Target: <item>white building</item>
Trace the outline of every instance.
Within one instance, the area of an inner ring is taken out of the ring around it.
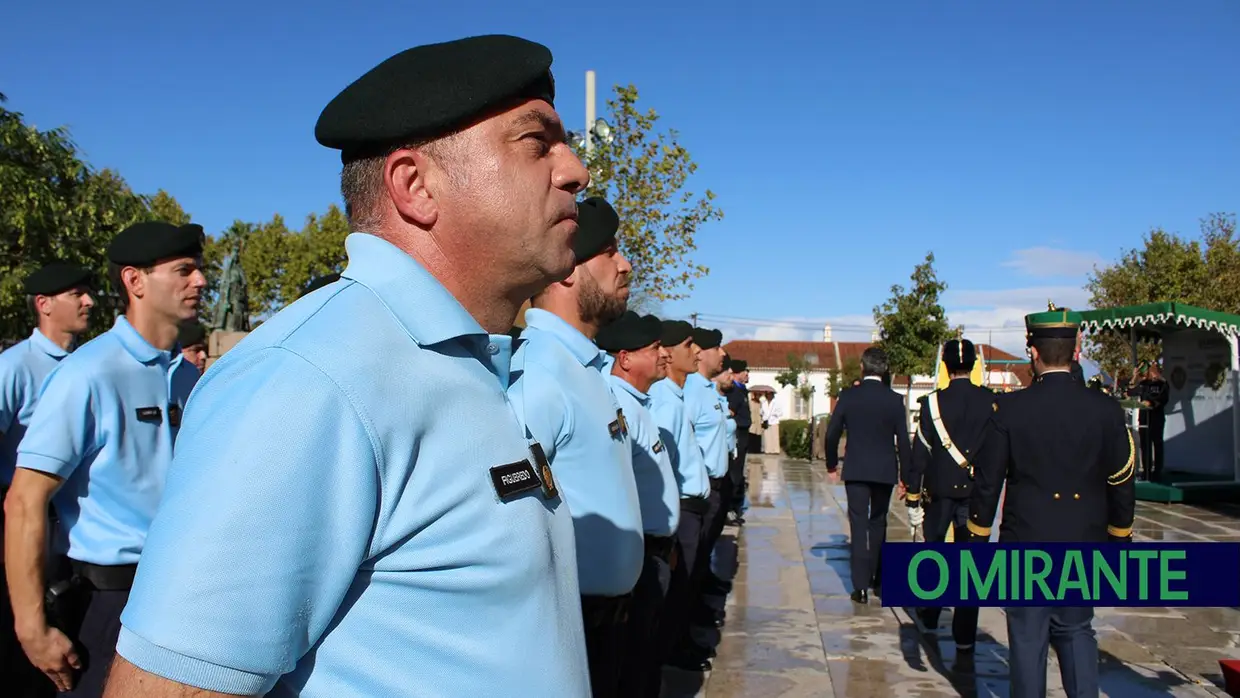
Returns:
[[[780,407],[784,419],[808,419],[811,413],[817,418],[830,414],[834,401],[829,396],[828,386],[831,374],[838,368],[860,360],[861,355],[872,343],[834,341],[830,326],[826,326],[820,342],[791,341],[734,340],[723,345],[730,357],[748,362],[750,387],[765,386],[775,389],[775,402]],[[985,384],[994,388],[1017,389],[1028,386],[1032,380],[1031,368],[1024,360],[985,344],[976,344],[986,367]],[[801,399],[792,386],[781,386],[775,378],[778,374],[788,369],[789,355],[803,358],[813,367],[805,377],[814,388],[810,402]],[[917,400],[935,388],[934,376],[914,376],[908,402],[910,408],[909,423],[912,431],[916,418]],[[909,379],[904,376],[893,376],[892,389],[904,395],[909,389]]]

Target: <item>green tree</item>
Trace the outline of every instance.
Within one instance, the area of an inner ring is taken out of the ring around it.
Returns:
[[[333,203],[322,217],[311,214],[300,232],[289,237],[290,256],[281,280],[280,295],[282,302],[286,304],[296,300],[309,282],[324,275],[343,271],[347,258],[344,241],[351,231],[345,214]]]
[[[928,375],[933,373],[938,349],[941,344],[951,338],[952,332],[939,299],[948,286],[938,279],[934,267],[934,254],[928,252],[924,261],[916,266],[910,278],[912,286],[907,290],[898,284],[891,287],[892,298],[874,308],[874,319],[879,328],[879,345],[887,354],[892,374],[909,376],[910,380],[906,392],[906,408],[911,392],[911,377],[915,375]]]
[[[1159,302],[1180,302],[1240,315],[1240,240],[1236,235],[1236,218],[1234,214],[1214,213],[1200,222],[1200,239],[1193,240],[1156,228],[1144,236],[1142,248],[1125,250],[1117,263],[1094,271],[1085,287],[1091,294],[1090,305],[1098,309]],[[1131,345],[1127,338],[1110,334],[1087,335],[1084,345],[1085,353],[1111,376],[1129,376],[1132,370]],[[1161,348],[1147,344],[1138,347],[1138,361],[1149,361],[1157,358]]]
[[[836,399],[842,391],[856,380],[860,380],[862,371],[860,361],[857,357],[850,357],[843,360],[841,367],[830,370],[828,377],[828,396]]]
[[[698,229],[710,221],[722,219],[723,211],[714,205],[715,194],[707,188],[700,197],[684,187],[697,168],[687,149],[679,142],[677,131],[655,132],[659,117],[653,109],[642,111],[637,107],[638,89],[631,85],[614,87],[615,96],[607,102],[609,124],[614,136],[609,142],[595,138],[591,154],[581,154],[591,173],[591,182],[587,195],[603,196],[615,207],[620,217],[619,246],[634,267],[630,307],[649,313],[657,302],[684,298],[694,281],[709,272],[708,268],[691,262]]]
[[[147,206],[152,220],[167,222],[176,225],[184,225],[191,222],[191,216],[184,210],[176,199],[161,188],[155,195],[147,198]]]
[[[22,280],[27,274],[50,261],[59,260],[84,266],[96,273],[100,306],[93,315],[90,336],[112,325],[115,295],[108,289],[106,249],[113,237],[131,223],[152,217],[147,198],[135,194],[119,175],[109,170],[95,171],[81,159],[66,128],[42,131],[23,122],[22,114],[0,108],[0,338],[9,339],[25,337],[34,321],[22,292]]]

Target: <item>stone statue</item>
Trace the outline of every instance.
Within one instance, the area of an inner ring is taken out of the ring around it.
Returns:
[[[243,270],[240,263],[241,242],[237,241],[233,246],[228,262],[225,266],[219,292],[219,299],[216,307],[213,328],[225,331],[250,331],[249,319],[248,292]]]

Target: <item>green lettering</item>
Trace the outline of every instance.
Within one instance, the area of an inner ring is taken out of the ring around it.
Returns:
[[[1009,582],[1007,595],[1002,597],[1001,600],[1018,600],[1020,585],[1020,561],[1021,557],[1018,551],[1014,551],[1010,558],[1011,564],[1011,576]]]
[[[1083,602],[1090,602],[1090,592],[1081,551],[1077,550],[1071,550],[1067,552],[1061,574],[1058,590],[1057,600],[1062,601],[1066,596],[1066,592],[1070,589],[1076,589],[1081,593]]]
[[[961,552],[961,600],[969,600],[969,590],[971,585],[976,592],[975,600],[985,600],[989,597],[993,583],[998,579],[1001,598],[1006,584],[1006,551],[1002,550],[996,551],[988,568],[985,580],[981,580],[979,572],[971,551],[967,549]]]
[[[923,550],[915,554],[910,562],[908,570],[908,579],[910,590],[920,599],[924,600],[937,599],[946,589],[949,583],[949,574],[947,562],[943,556],[932,550]],[[920,563],[927,559],[933,560],[939,569],[939,580],[937,586],[930,592],[926,592],[920,585],[917,578],[917,571]]]
[[[1041,599],[1050,600],[1055,599],[1045,581],[1046,577],[1051,573],[1052,561],[1050,555],[1043,550],[1025,550],[1025,561],[1026,577],[1024,585],[1024,599],[1033,599],[1033,586],[1036,582],[1042,592]],[[1040,560],[1043,564],[1043,569],[1035,572],[1032,565],[1035,560]]]
[[[1182,601],[1188,598],[1188,591],[1171,591],[1168,582],[1185,580],[1187,575],[1186,571],[1171,571],[1168,564],[1172,560],[1182,560],[1186,558],[1186,550],[1161,550],[1159,554],[1160,562],[1160,578],[1161,582],[1160,599],[1166,601]]]
[[[1140,561],[1139,572],[1139,600],[1147,600],[1149,597],[1149,562],[1157,556],[1159,552],[1152,550],[1129,550],[1125,551],[1129,559],[1136,559]]]
[[[1093,553],[1093,598],[1097,600],[1102,599],[1100,575],[1106,577],[1112,589],[1120,601],[1127,601],[1127,589],[1126,582],[1127,576],[1126,551],[1121,551],[1120,556],[1119,576],[1117,577],[1103,552],[1096,549]]]

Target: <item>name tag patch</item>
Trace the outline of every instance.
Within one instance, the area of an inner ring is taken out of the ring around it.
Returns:
[[[179,405],[173,404],[168,407],[169,422],[172,427],[179,427],[181,423],[182,409]]]
[[[540,488],[542,484],[534,468],[527,459],[519,462],[491,468],[491,477],[497,494],[501,500],[507,500],[528,491]]]
[[[158,424],[162,423],[162,410],[157,406],[141,407],[136,409],[136,416],[139,421],[144,422]]]
[[[653,446],[653,452],[657,454],[663,452],[665,448],[661,440],[656,440]]]
[[[531,444],[530,449],[541,477],[543,494],[546,499],[552,499],[558,496],[558,492],[552,471],[543,449],[539,443],[535,442]]]

